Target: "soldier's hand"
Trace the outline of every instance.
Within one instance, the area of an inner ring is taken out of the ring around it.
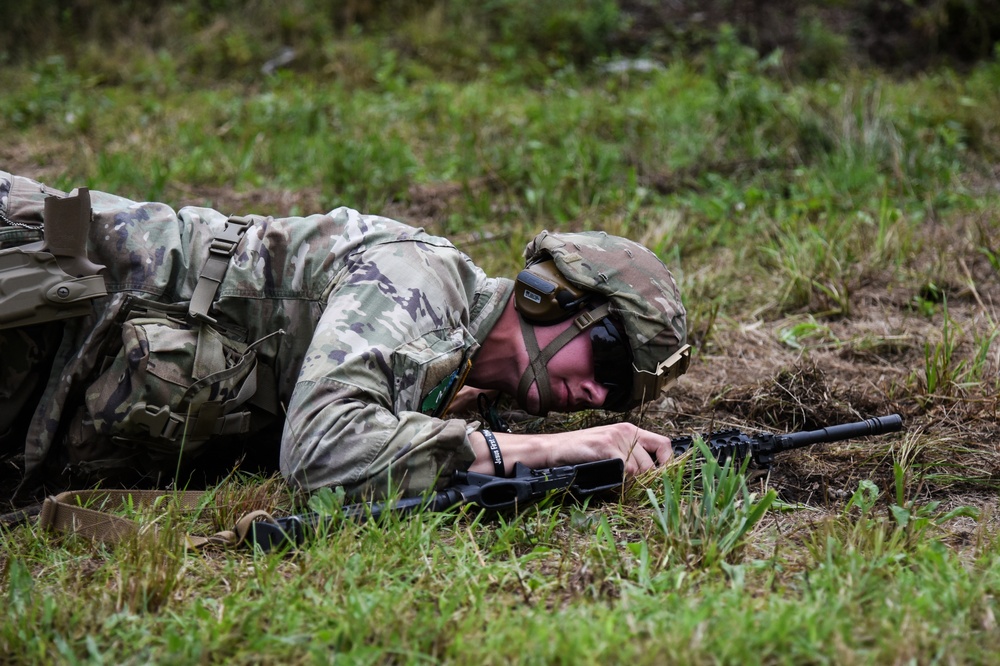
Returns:
[[[511,472],[514,462],[520,462],[532,468],[541,468],[618,458],[624,461],[626,475],[635,476],[671,459],[673,454],[670,438],[638,427],[628,423],[617,423],[574,431],[547,434],[525,435],[495,433],[501,450],[507,474]],[[493,466],[485,440],[480,433],[473,433],[470,437],[477,459],[470,470],[492,474]]]
[[[554,464],[568,464],[613,458],[621,458],[625,463],[625,473],[633,477],[669,460],[673,454],[670,438],[638,427],[629,423],[618,423],[570,432],[562,433],[552,452],[554,456]]]

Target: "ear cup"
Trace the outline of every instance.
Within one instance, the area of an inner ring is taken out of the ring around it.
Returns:
[[[545,260],[528,266],[518,274],[515,283],[515,306],[520,315],[527,321],[534,324],[553,324],[566,319],[580,311],[590,300],[589,294],[566,281],[556,268],[553,260]]]

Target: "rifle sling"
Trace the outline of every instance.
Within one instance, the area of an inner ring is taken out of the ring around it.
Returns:
[[[154,523],[142,528],[139,523],[129,518],[108,513],[125,506],[137,508],[150,508],[164,501],[176,501],[182,510],[188,512],[197,512],[205,507],[206,493],[200,491],[108,490],[84,490],[80,491],[67,491],[45,499],[39,517],[39,526],[44,529],[83,536],[112,546],[146,531],[159,532],[159,527]],[[225,530],[208,536],[185,535],[187,546],[196,549],[212,546],[232,548],[242,545],[250,534],[253,523],[259,520],[275,523],[273,518],[267,511],[257,510],[240,517],[233,530]]]

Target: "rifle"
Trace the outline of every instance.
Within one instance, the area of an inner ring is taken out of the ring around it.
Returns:
[[[624,478],[624,462],[615,458],[581,464],[541,469],[532,469],[515,462],[515,475],[509,479],[471,472],[455,472],[453,485],[431,496],[349,505],[342,508],[339,518],[315,513],[286,516],[253,523],[247,540],[266,552],[278,548],[300,545],[321,528],[341,518],[360,520],[377,519],[389,513],[406,514],[419,510],[440,511],[465,503],[472,503],[491,511],[518,509],[539,500],[552,491],[567,491],[579,499],[621,488]],[[757,467],[769,467],[777,453],[816,444],[899,431],[902,427],[902,419],[897,413],[854,423],[836,425],[811,431],[782,434],[763,433],[752,436],[732,428],[700,436],[722,465],[731,459],[738,464],[748,457]],[[679,457],[692,447],[695,438],[683,436],[672,439],[674,455]]]
[[[324,526],[342,518],[358,520],[377,519],[389,513],[405,515],[419,510],[442,511],[461,504],[470,503],[491,511],[515,510],[540,500],[553,491],[567,491],[577,498],[583,498],[608,492],[620,488],[624,479],[624,462],[616,458],[578,464],[540,469],[533,469],[515,462],[513,477],[503,478],[472,472],[455,472],[452,485],[430,496],[349,505],[342,508],[338,517],[312,513],[281,517],[253,523],[247,540],[266,552],[278,548],[300,545]]]

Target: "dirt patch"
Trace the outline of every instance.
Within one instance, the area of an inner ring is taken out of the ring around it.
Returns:
[[[857,298],[850,316],[828,324],[828,338],[796,348],[782,341],[782,332],[802,319],[796,315],[742,324],[719,331],[706,352],[698,355],[689,372],[670,394],[680,410],[675,425],[684,435],[710,428],[737,427],[750,432],[807,430],[892,413],[900,413],[906,425],[903,433],[823,445],[781,454],[762,482],[778,490],[783,500],[839,510],[864,478],[871,480],[892,496],[895,462],[907,468],[907,493],[943,501],[961,494],[973,505],[995,508],[1000,472],[997,377],[1000,367],[1000,344],[996,339],[997,310],[991,305],[1000,301],[997,276],[984,273],[974,282],[978,296],[951,300],[948,311],[956,336],[950,368],[954,379],[929,393],[925,375],[928,358],[941,343],[942,314],[929,318],[902,301],[871,297]],[[891,294],[892,284],[868,286],[872,293]],[[982,371],[970,373],[977,356],[981,356]]]
[[[333,207],[330,202],[324,201],[320,187],[292,189],[257,189],[240,192],[228,188],[213,186],[185,187],[176,185],[169,188],[164,197],[170,202],[175,202],[179,205],[196,205],[209,207],[228,214],[255,214],[279,217],[293,214],[291,211],[306,215],[321,211],[325,212]]]

